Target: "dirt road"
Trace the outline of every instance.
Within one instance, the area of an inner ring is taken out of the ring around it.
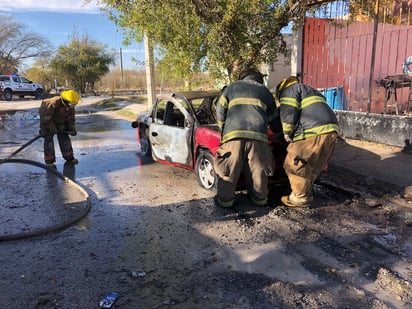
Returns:
[[[73,138],[73,144],[80,163],[68,175],[60,158],[57,163],[58,171],[73,179],[87,191],[91,200],[91,210],[80,220],[65,228],[38,236],[0,242],[0,304],[6,308],[98,308],[100,299],[107,293],[114,292],[120,296],[112,308],[409,308],[412,301],[412,214],[410,201],[402,197],[388,184],[376,181],[371,187],[368,179],[333,165],[315,185],[315,205],[308,209],[291,209],[280,206],[279,197],[289,189],[281,186],[271,188],[271,207],[254,207],[240,192],[235,209],[215,208],[212,199],[214,192],[200,188],[193,172],[163,165],[138,157],[139,148],[129,120],[112,111],[83,110],[78,116],[78,136]],[[1,233],[7,233],[6,227],[16,220],[23,231],[35,224],[55,222],[64,219],[72,194],[52,195],[59,186],[50,186],[51,176],[42,168],[16,164],[0,164]],[[24,121],[7,120],[0,131],[0,157],[4,157],[33,136],[38,130],[38,120],[34,117]],[[42,162],[42,143],[34,142],[30,149],[19,154],[19,158]],[[35,107],[25,110],[35,113]]]

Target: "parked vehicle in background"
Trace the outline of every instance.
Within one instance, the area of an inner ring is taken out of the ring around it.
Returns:
[[[13,95],[17,95],[21,98],[24,98],[26,96],[33,96],[37,99],[41,99],[43,95],[43,88],[41,84],[34,83],[26,78],[16,74],[12,74],[8,75],[0,75],[0,96],[3,100],[10,101],[12,100]]]
[[[158,97],[149,112],[140,114],[131,125],[136,128],[138,140],[141,147],[140,156],[152,156],[153,160],[162,163],[194,170],[201,186],[207,189],[213,189],[216,185],[216,176],[214,168],[214,159],[220,143],[220,134],[216,120],[216,103],[221,91],[194,91],[188,92],[175,93]],[[286,153],[286,146],[280,142],[278,136],[283,136],[282,132],[276,134],[268,128],[269,142],[276,160],[276,173],[270,178],[270,183],[284,183],[288,181],[283,169],[283,163]],[[274,127],[282,129],[280,125]]]

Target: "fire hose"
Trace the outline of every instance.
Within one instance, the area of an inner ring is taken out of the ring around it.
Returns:
[[[90,211],[91,205],[90,197],[86,190],[80,185],[74,181],[64,175],[53,168],[51,168],[44,164],[39,162],[25,159],[12,159],[15,155],[24,149],[42,136],[38,135],[13,152],[4,159],[0,159],[0,164],[9,163],[17,163],[28,164],[36,166],[44,169],[53,174],[78,190],[85,196],[86,206],[82,211],[67,220],[48,227],[46,227],[31,231],[13,234],[0,235],[0,241],[7,240],[15,240],[24,238],[37,236],[59,230],[64,228],[78,221],[86,215]]]
[[[24,149],[35,141],[41,137],[41,135],[37,135],[37,136],[30,140],[25,144],[13,152],[8,156],[4,159],[2,159],[0,160],[0,164],[4,161],[10,160],[13,157],[18,153]]]

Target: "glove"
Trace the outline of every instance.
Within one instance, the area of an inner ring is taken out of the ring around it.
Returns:
[[[68,135],[75,136],[77,135],[77,132],[76,131],[67,132],[70,134]]]
[[[284,138],[287,143],[292,143],[293,141],[289,135],[285,134],[284,133]]]

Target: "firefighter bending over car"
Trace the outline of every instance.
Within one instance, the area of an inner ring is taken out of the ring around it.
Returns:
[[[275,163],[272,153],[268,144],[268,124],[274,116],[276,107],[273,95],[263,83],[264,75],[256,69],[252,68],[241,73],[238,81],[234,82],[224,89],[217,103],[216,111],[218,124],[221,132],[221,144],[216,153],[215,168],[217,175],[217,194],[214,200],[217,205],[223,207],[233,207],[235,200],[235,192],[238,181],[242,173],[250,200],[256,205],[266,205],[268,196],[268,176],[273,174]]]
[[[288,196],[284,196],[280,199],[284,205],[291,207],[305,207],[310,205],[313,200],[313,196],[312,191],[313,183],[327,164],[334,150],[337,139],[337,134],[339,130],[337,119],[335,113],[327,104],[324,96],[315,89],[307,85],[300,83],[297,77],[291,76],[281,81],[276,88],[276,95],[280,102],[280,106],[279,111],[285,140],[289,143],[287,150],[287,154],[284,163],[284,169],[289,179],[292,193]]]
[[[44,158],[45,162],[49,167],[56,168],[55,163],[56,161],[54,143],[54,135],[56,134],[59,145],[63,158],[70,164],[77,164],[78,160],[74,158],[72,144],[69,135],[73,136],[77,135],[75,124],[75,107],[81,98],[78,92],[71,90],[67,90],[62,92],[60,96],[56,96],[42,101],[39,111],[40,115],[40,134],[44,139]]]

